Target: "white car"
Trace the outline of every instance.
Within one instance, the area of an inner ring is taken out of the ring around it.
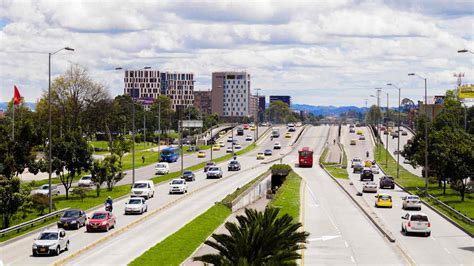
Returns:
[[[247,135],[245,139],[247,141],[252,141],[253,139],[253,137],[251,135]]]
[[[273,148],[274,149],[281,149],[281,145],[280,142],[275,142]]]
[[[401,227],[402,232],[403,232],[407,235],[410,233],[419,233],[423,234],[427,236],[430,236],[431,232],[431,225],[427,215],[423,213],[417,213],[419,212],[415,213],[407,213],[403,216],[400,218],[402,218]]]
[[[173,179],[169,184],[169,194],[178,193],[183,193],[181,194],[187,193],[187,189],[188,189],[186,181],[183,179]]]
[[[78,182],[78,186],[81,187],[90,187],[95,185],[95,184],[92,180],[92,176],[90,175],[86,175],[82,177],[81,178]]]
[[[227,138],[227,142],[233,142],[233,138],[234,137],[230,136]]]
[[[380,173],[379,168],[377,165],[372,165],[371,168],[373,174],[379,174]]]
[[[125,204],[125,214],[137,213],[142,214],[145,212],[147,212],[147,205],[146,200],[140,197],[131,197]]]
[[[168,174],[170,170],[169,165],[167,162],[159,162],[161,163],[157,163],[155,167],[155,174],[158,175],[163,175]]]
[[[362,162],[362,160],[360,158],[356,157],[352,159],[351,162],[351,168],[353,168],[355,164],[361,164]]]
[[[131,196],[143,197],[147,199],[153,197],[155,192],[155,189],[153,181],[149,180],[137,180],[133,185],[131,191]]]
[[[232,153],[233,151],[232,147],[227,147],[226,152],[227,153]]]
[[[43,185],[34,190],[31,191],[31,195],[38,194],[49,195],[49,186],[50,185],[46,184],[44,185]],[[51,192],[52,196],[57,196],[61,193],[56,185],[51,185]]]
[[[414,209],[421,210],[421,201],[419,197],[420,196],[413,195],[410,195],[402,197],[403,202],[402,205],[402,209],[406,210],[409,209]]]
[[[234,143],[234,149],[241,149],[242,147],[240,143],[236,143],[235,145]]]
[[[209,167],[208,172],[207,170],[206,177],[207,179],[212,178],[222,178],[223,174],[222,168],[214,166],[213,167]]]
[[[225,143],[223,141],[219,141],[218,144],[220,147],[225,147]]]
[[[362,185],[362,192],[371,192],[376,193],[377,191],[377,184],[375,182],[369,181],[371,182],[364,182]]]
[[[32,250],[33,256],[42,255],[59,255],[63,250],[67,252],[70,242],[65,230],[61,228],[62,229],[48,229],[40,233],[37,238],[36,237],[32,246]]]

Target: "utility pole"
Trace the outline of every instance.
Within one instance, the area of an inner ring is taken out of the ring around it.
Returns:
[[[386,120],[386,151],[385,150],[386,167],[388,167],[388,142],[389,138],[388,131],[389,113],[389,93],[386,93],[387,97],[387,103]]]
[[[144,113],[143,117],[144,131],[144,138],[143,136],[144,142],[144,146],[146,146],[146,112],[144,109],[143,115]]]
[[[380,112],[380,98],[381,88],[375,88],[377,91],[377,105]],[[376,126],[378,133],[377,135],[378,137],[377,143],[379,144],[380,140],[381,142],[380,133],[380,126],[378,122],[377,123],[377,128]],[[380,158],[381,149],[380,145],[376,145],[378,146],[378,150],[379,156]]]
[[[256,133],[254,138],[254,142],[256,142],[259,136],[258,134],[259,122],[258,124],[259,120],[259,118],[258,120],[260,108],[259,103],[259,92],[261,89],[259,88],[254,89],[257,91],[257,112],[255,116],[256,123],[255,127],[256,125]]]
[[[180,144],[181,162],[181,174],[183,173],[184,169],[184,163],[183,158],[184,160],[183,143],[183,119],[184,105],[181,105],[180,107],[179,118],[179,122],[180,140]]]
[[[161,137],[161,100],[159,97],[158,104],[158,163],[161,159],[160,155]]]

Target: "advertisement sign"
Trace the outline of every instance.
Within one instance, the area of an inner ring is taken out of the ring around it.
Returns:
[[[185,128],[202,128],[203,126],[203,121],[201,120],[182,120],[184,121],[180,121],[182,124],[184,129]]]
[[[465,86],[459,86],[458,89],[458,98],[461,99],[474,99],[474,85],[467,86],[467,85]]]
[[[434,104],[437,105],[443,105],[444,103],[445,96],[434,96]]]

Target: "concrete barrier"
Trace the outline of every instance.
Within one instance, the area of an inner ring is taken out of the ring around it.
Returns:
[[[263,197],[267,195],[266,194],[267,190],[271,188],[271,174],[267,174],[269,175],[264,176],[261,180],[249,188],[245,191],[238,197],[232,202],[232,212],[234,212],[249,205],[254,202]]]

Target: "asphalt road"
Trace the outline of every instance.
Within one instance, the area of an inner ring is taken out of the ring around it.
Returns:
[[[354,265],[358,264],[399,265],[407,264],[401,254],[394,249],[393,245],[386,240],[353,202],[327,174],[318,164],[318,159],[330,130],[333,136],[337,136],[337,127],[321,126],[309,128],[304,134],[298,146],[308,146],[314,148],[314,157],[315,163],[312,168],[293,168],[304,179],[304,205],[302,213],[302,221],[304,225],[304,230],[310,233],[309,242],[303,256],[305,265]],[[285,162],[293,164],[297,162],[295,154],[286,158]],[[330,140],[332,145],[332,136]]]
[[[125,264],[140,255],[150,247],[157,243],[209,208],[215,202],[220,200],[226,195],[232,192],[238,187],[242,186],[267,169],[270,165],[262,165],[260,161],[256,161],[256,153],[266,148],[273,148],[273,143],[267,135],[257,149],[238,158],[242,165],[242,171],[227,173],[227,162],[219,163],[224,171],[224,178],[219,180],[207,180],[202,170],[196,172],[196,182],[188,182],[188,195],[168,195],[168,184],[163,184],[156,186],[155,197],[147,201],[149,210],[147,215],[151,215],[145,221],[131,226],[131,225],[144,217],[140,215],[123,215],[125,199],[114,203],[114,213],[117,217],[117,227],[106,233],[86,233],[84,228],[74,231],[67,231],[71,242],[69,252],[64,252],[57,257],[31,257],[31,247],[34,236],[26,236],[10,243],[0,248],[0,259],[7,265],[50,265],[57,261],[70,255],[91,244],[120,230],[125,230],[118,235],[114,236],[70,261],[71,264],[106,264],[110,265]],[[295,139],[296,132],[288,139],[282,137],[278,138],[283,147],[282,151],[289,150],[288,145]],[[264,161],[268,161],[279,156],[277,152]]]
[[[422,176],[422,167],[419,167],[415,168],[409,164],[405,164],[404,162],[405,158],[401,155],[399,160],[401,166],[410,172],[418,176]],[[389,134],[388,139],[388,148],[389,152],[395,160],[396,162],[397,158],[397,157],[398,156],[393,153],[398,149],[398,140],[397,138],[393,138]],[[407,141],[413,137],[413,134],[409,131],[401,127],[401,129],[406,131],[408,135],[403,137],[400,133],[400,151],[404,150],[404,146],[407,142]],[[382,136],[383,136],[382,141],[384,143],[384,147],[386,147],[387,135],[383,135],[383,133],[382,131]],[[396,127],[393,129],[397,129]]]
[[[454,226],[428,207],[423,206],[421,212],[427,214],[431,223],[431,237],[417,236],[407,236],[401,233],[401,218],[407,211],[402,210],[402,201],[401,197],[409,195],[397,186],[394,190],[388,189],[379,189],[378,193],[386,193],[391,195],[393,200],[393,208],[374,208],[374,194],[370,193],[364,193],[363,198],[380,219],[382,220],[396,238],[396,243],[405,251],[415,264],[420,265],[473,265],[474,259],[474,240],[458,228]],[[342,129],[342,142],[345,146],[347,154],[349,160],[355,157],[366,158],[364,153],[368,150],[372,151],[374,144],[367,128],[362,128],[367,139],[364,141],[357,140],[357,145],[353,146],[349,145],[349,140],[356,137],[356,133],[349,133],[349,128],[345,125]],[[359,180],[359,174],[353,174],[350,167],[348,169],[350,178],[353,182],[358,191],[362,191],[362,184]],[[378,185],[381,174],[376,174],[374,180]]]

